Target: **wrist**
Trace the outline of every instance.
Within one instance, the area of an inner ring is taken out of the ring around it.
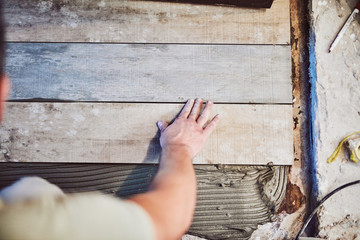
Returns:
[[[195,157],[190,147],[184,144],[170,144],[165,146],[164,146],[162,150],[162,156],[165,156],[166,158],[177,159],[175,158],[187,159],[191,160]]]

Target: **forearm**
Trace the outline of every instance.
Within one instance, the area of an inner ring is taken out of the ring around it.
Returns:
[[[166,148],[162,151],[160,161],[159,168],[158,172],[153,181],[151,185],[151,189],[157,189],[161,188],[166,187],[167,183],[172,182],[177,185],[177,179],[181,180],[179,184],[186,189],[187,189],[193,185],[196,186],[195,175],[191,157],[188,151],[185,147],[177,146],[172,146]],[[168,178],[172,178],[167,181],[162,181]]]
[[[133,197],[131,200],[137,202],[149,212],[156,224],[162,226],[161,233],[158,237],[160,239],[177,239],[181,237],[189,227],[191,223],[196,201],[196,179],[192,163],[192,160],[187,152],[180,148],[172,148],[170,149],[164,149],[161,156],[159,169],[158,172],[150,186],[151,190],[144,194]],[[143,201],[145,197],[147,201]]]
[[[181,148],[168,148],[163,151],[161,156],[159,170],[150,187],[155,191],[163,192],[166,196],[167,201],[172,209],[180,219],[183,226],[185,223],[185,228],[190,226],[196,202],[196,178],[192,162],[192,160],[187,152]],[[173,219],[173,221],[177,221],[177,219]]]

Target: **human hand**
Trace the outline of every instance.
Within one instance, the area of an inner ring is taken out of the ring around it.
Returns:
[[[205,107],[201,114],[200,114],[203,103],[202,99],[196,99],[196,101],[189,99],[182,110],[179,115],[171,125],[163,121],[158,121],[157,125],[161,133],[160,140],[160,144],[163,150],[176,148],[178,149],[182,149],[188,153],[191,158],[193,158],[200,152],[209,136],[214,130],[220,119],[218,114],[206,125],[212,108],[213,103],[210,101],[207,102]]]

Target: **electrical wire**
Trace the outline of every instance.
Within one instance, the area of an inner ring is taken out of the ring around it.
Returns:
[[[320,207],[326,200],[339,191],[347,187],[360,183],[360,179],[356,181],[350,182],[339,187],[334,190],[321,199],[318,204],[308,217],[304,224],[294,239],[294,240],[298,240],[298,239],[303,233],[306,228],[313,217],[317,212]]]

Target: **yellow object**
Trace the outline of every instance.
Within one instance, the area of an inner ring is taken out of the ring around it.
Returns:
[[[360,159],[360,149],[359,151],[360,145],[360,138],[352,140],[348,140],[348,147],[350,151],[350,159],[355,162],[358,162]]]
[[[344,142],[354,135],[356,134],[360,134],[360,131],[357,131],[347,136],[340,142],[338,146],[332,154],[328,159],[328,163],[330,163],[334,161],[337,157],[339,154],[341,150],[341,148]],[[351,152],[350,159],[355,162],[358,162],[360,159],[360,154],[359,150],[360,142],[359,140],[357,147],[356,146],[350,148],[350,144],[349,142],[349,147]]]

